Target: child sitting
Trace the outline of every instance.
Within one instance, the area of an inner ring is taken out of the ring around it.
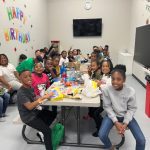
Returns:
[[[73,52],[73,56],[75,59],[76,62],[77,60],[76,61],[78,54],[77,49],[73,49],[72,54]]]
[[[35,64],[34,68],[34,72],[32,74],[32,86],[34,90],[34,92],[37,97],[42,96],[44,95],[46,90],[50,85],[49,79],[47,75],[44,73],[43,74],[44,69],[43,65],[40,63],[36,63],[38,64]]]
[[[112,85],[108,86],[104,89],[103,90],[103,105],[104,109],[107,113],[107,115],[103,120],[101,127],[98,134],[100,139],[104,144],[106,149],[114,150],[114,145],[113,147],[108,137],[110,131],[113,126],[115,125],[116,129],[118,130],[119,134],[124,135],[125,132],[127,128],[128,127],[131,131],[133,135],[136,140],[136,150],[144,150],[145,148],[145,138],[138,124],[134,118],[134,114],[137,109],[135,94],[135,90],[127,85],[125,83],[126,77],[125,73],[127,68],[123,65],[117,65],[113,70],[111,74],[112,81]]]
[[[73,53],[70,49],[70,51],[68,51],[68,56],[69,62],[75,62],[75,59],[73,55]]]
[[[20,72],[20,79],[22,83],[22,87],[18,90],[17,94],[18,104],[18,108],[21,120],[26,124],[33,128],[37,129],[38,130],[43,133],[44,137],[44,141],[46,149],[46,150],[50,150],[54,149],[52,147],[51,130],[49,127],[51,123],[52,123],[56,116],[57,115],[48,110],[40,110],[36,109],[44,100],[50,98],[53,94],[54,93],[50,93],[36,99],[35,98],[34,90],[31,88],[32,84],[32,77],[30,71],[26,70]]]
[[[97,81],[97,80],[101,80],[101,72],[99,64],[97,61],[93,61],[92,60],[91,65],[88,69],[88,73],[90,77],[90,79]],[[97,108],[92,107],[94,108],[90,107],[89,107],[89,111],[87,116],[83,116],[83,119],[87,120],[88,119],[93,118],[94,113]]]
[[[98,80],[97,82],[101,89],[105,88],[105,87],[110,85],[111,83],[111,72],[113,68],[113,66],[111,60],[107,59],[109,60],[103,60],[101,64],[101,72],[102,76],[101,80]],[[93,113],[93,118],[96,124],[96,129],[97,127],[96,133],[95,131],[92,135],[95,137],[98,137],[98,132],[100,128],[103,118],[101,115],[101,114],[103,111],[103,106],[102,95],[101,98],[101,106],[99,108],[95,109],[95,111]]]
[[[97,62],[96,60],[91,62],[91,66],[89,66],[88,71],[88,73],[90,77],[90,79],[95,80],[100,80],[102,76],[101,77],[101,72],[99,62]]]
[[[104,58],[110,58],[109,53],[109,46],[107,45],[106,44],[103,50]]]
[[[60,73],[60,68],[59,64],[60,58],[57,54],[56,56],[53,56],[52,61],[53,65],[53,69],[52,69],[55,74],[56,75],[52,78],[56,78],[59,77]]]
[[[59,66],[62,66],[62,64],[65,64],[69,62],[69,61],[67,57],[67,52],[65,50],[61,52],[61,60],[60,58]]]
[[[52,85],[54,81],[53,82],[53,78],[55,75],[53,71],[52,59],[50,58],[48,59],[46,59],[45,62],[45,69],[43,73],[44,73],[48,76],[50,83],[50,85]],[[52,108],[53,112],[57,113],[57,106],[52,106]]]
[[[98,81],[98,84],[100,87],[102,89],[111,84],[111,72],[113,68],[113,65],[110,59],[106,59],[102,61],[100,67],[101,65],[101,72],[102,76],[101,80]]]
[[[94,61],[98,60],[98,53],[94,52],[92,52],[91,55],[91,62]]]
[[[9,103],[10,96],[6,91],[6,90],[2,85],[0,81],[0,122],[4,122],[6,120],[2,117],[6,117],[6,113],[5,115],[7,107]]]
[[[53,67],[52,58],[47,58],[45,61],[45,69],[43,73],[44,73],[48,76],[50,83],[51,86],[53,83],[53,78],[54,78],[56,74],[57,73],[53,71]]]

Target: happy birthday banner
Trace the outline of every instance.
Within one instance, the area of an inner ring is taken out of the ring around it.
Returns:
[[[30,33],[24,33],[20,32],[17,28],[8,28],[4,30],[4,33],[5,39],[7,42],[11,40],[16,40],[20,42],[21,43],[29,43],[30,41]]]
[[[5,4],[5,0],[1,0],[4,2]],[[14,1],[16,0],[11,0]]]
[[[10,7],[5,8],[7,9],[7,11],[8,17],[10,21],[13,19],[17,19],[21,21],[23,21],[24,25],[27,19],[24,14],[22,10],[20,8]]]

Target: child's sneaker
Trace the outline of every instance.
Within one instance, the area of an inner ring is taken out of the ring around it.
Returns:
[[[44,142],[44,136],[42,132],[37,132],[37,137],[41,140],[39,141]]]
[[[98,131],[95,131],[92,135],[92,136],[97,137],[98,137]]]
[[[85,115],[84,117],[83,115],[83,119],[86,120],[91,120],[92,119],[89,115]]]
[[[108,150],[115,150],[115,146],[114,145]]]
[[[1,117],[0,118],[0,122],[5,122],[6,121],[5,118]]]

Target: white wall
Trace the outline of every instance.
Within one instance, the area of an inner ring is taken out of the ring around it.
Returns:
[[[29,1],[23,0],[14,0],[16,1],[5,0],[5,4],[3,1],[0,1],[0,44],[0,53],[5,53],[8,57],[11,63],[12,63],[17,66],[19,54],[23,53],[25,54],[29,57],[33,57],[34,55],[34,51],[37,49],[44,48],[42,47],[48,46],[48,11],[47,0],[27,0]],[[23,33],[30,32],[31,41],[27,44],[23,44],[18,41],[12,41],[6,42],[4,36],[4,28],[12,28],[10,27],[17,28]],[[12,7],[12,6],[20,8],[24,13],[27,19],[25,24],[22,23],[24,22],[17,19],[15,19],[9,21],[6,9],[8,7]],[[17,48],[16,53],[14,50],[15,46]],[[33,26],[31,29],[31,25]]]
[[[85,1],[83,0],[49,0],[49,6],[48,4],[49,10],[49,40],[60,40],[60,42],[62,49],[69,49],[70,46],[73,46],[73,48],[79,48],[84,51],[82,52],[85,53],[91,53],[92,46],[94,45],[103,46],[106,44],[110,45],[110,49],[111,55],[112,58],[114,63],[117,63],[118,52],[128,48],[129,46],[129,41],[130,19],[130,14],[131,0],[93,0],[92,5],[92,9],[90,10],[85,10],[84,7]],[[100,37],[77,37],[73,37],[73,31],[72,27],[73,19],[77,19],[78,18],[102,18],[103,26],[102,32],[102,36]]]
[[[150,23],[150,12],[146,9],[146,5],[149,5],[150,7],[150,2],[147,2],[147,0],[132,0],[131,15],[131,19],[130,36],[130,45],[129,49],[130,53],[134,54],[134,50],[135,38],[136,27],[142,26],[146,24],[146,21],[148,18]],[[133,64],[133,74],[145,84],[146,82],[144,78],[145,78],[145,73],[144,73],[142,65],[139,64],[135,62]]]

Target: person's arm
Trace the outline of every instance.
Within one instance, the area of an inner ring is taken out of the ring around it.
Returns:
[[[111,77],[106,77],[105,83],[103,82],[103,78],[100,85],[101,89],[103,89],[110,85],[111,85]]]
[[[46,85],[46,89],[50,87],[50,82],[48,76],[46,74],[46,82],[47,80]]]
[[[52,43],[47,53],[47,56],[49,56],[53,47],[53,45]]]
[[[72,50],[72,46],[71,45],[68,51],[71,51]]]
[[[123,123],[128,125],[128,124],[133,118],[133,116],[137,109],[136,100],[135,92],[134,89],[130,89],[133,91],[131,92],[132,94],[129,99],[127,103],[127,111],[124,117],[124,119]]]
[[[9,63],[9,67],[11,68],[11,72],[14,73],[15,77],[19,80],[20,80],[19,75],[19,74],[14,66],[15,65],[13,65]]]
[[[107,49],[107,56],[110,57],[109,52]]]
[[[74,57],[72,57],[68,56],[69,62],[75,62],[75,61]]]
[[[62,57],[59,62],[59,66],[62,66],[63,62],[63,61]]]
[[[20,81],[19,74],[17,71],[14,71],[14,74],[16,78]]]
[[[3,76],[0,76],[0,80],[6,87],[9,91],[12,90],[12,86],[5,80]]]
[[[24,105],[28,110],[32,110],[42,103],[44,100],[49,98],[54,94],[52,92],[48,94],[46,94],[42,97],[38,98],[37,100],[33,102],[29,102],[28,100],[28,102],[24,103]]]
[[[70,62],[75,62],[75,59],[72,57],[70,57]]]
[[[59,77],[60,73],[60,66],[57,66],[56,69],[56,76]]]
[[[92,65],[88,66],[88,74],[90,77],[92,73],[91,66]]]
[[[103,107],[106,112],[107,112],[108,116],[113,122],[114,123],[118,121],[118,120],[114,111],[112,107],[111,99],[108,94],[108,90],[107,92],[108,88],[104,88],[106,89],[103,89]]]
[[[51,67],[50,72],[53,78],[56,78],[57,77],[57,73],[55,69],[53,67],[52,69]]]
[[[100,70],[97,70],[95,76],[96,81],[97,80],[101,80],[102,77],[101,72]]]

